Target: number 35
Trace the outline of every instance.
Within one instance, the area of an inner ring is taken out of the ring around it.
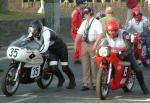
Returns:
[[[13,58],[17,57],[18,53],[18,50],[20,49],[15,48],[11,48],[11,51],[9,55],[11,57],[15,57]]]

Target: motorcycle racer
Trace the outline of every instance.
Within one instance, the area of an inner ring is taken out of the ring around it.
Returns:
[[[139,8],[135,7],[137,8],[133,8],[131,12],[133,18],[129,21],[127,27],[126,26],[126,31],[132,34],[134,33],[138,33],[139,34],[143,33],[143,29],[144,23],[148,23],[148,19],[144,16],[142,14]]]
[[[66,44],[56,35],[56,32],[49,28],[45,26],[44,27],[40,20],[33,20],[30,25],[31,26],[30,28],[28,38],[29,36],[30,40],[34,40],[38,42],[41,46],[40,50],[40,53],[44,53],[48,52],[50,56],[50,60],[49,62],[50,68],[47,68],[47,71],[49,71],[55,74],[57,77],[59,81],[57,86],[58,88],[62,87],[65,80],[62,74],[58,68],[58,63],[60,60],[63,72],[67,75],[70,81],[68,86],[65,88],[70,89],[71,89],[75,88],[76,84],[75,82],[75,78],[73,73],[68,64],[68,53]]]
[[[105,26],[106,34],[106,38],[102,39],[101,44],[105,44],[109,45],[109,46],[114,48],[114,47],[118,48],[122,47],[120,48],[126,48],[120,55],[119,53],[119,57],[130,62],[131,63],[131,67],[135,73],[136,75],[136,77],[144,94],[149,94],[149,91],[145,84],[143,74],[139,66],[136,61],[135,57],[134,56],[133,47],[131,43],[130,42],[129,36],[128,33],[121,29],[119,29],[119,25],[118,25],[117,21],[113,20],[109,20],[106,24]]]

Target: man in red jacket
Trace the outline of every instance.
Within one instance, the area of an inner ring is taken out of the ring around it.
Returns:
[[[84,2],[84,0],[76,0],[76,6],[72,14],[72,18],[70,19],[72,19],[71,24],[71,33],[73,41],[74,41],[77,34],[77,31],[80,26],[82,22],[83,16]],[[78,64],[82,62],[80,62],[81,46],[81,40],[79,40],[77,47],[77,48],[76,52],[75,50],[73,55],[74,63]]]

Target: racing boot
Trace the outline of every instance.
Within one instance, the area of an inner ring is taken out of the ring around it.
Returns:
[[[57,70],[53,70],[55,71],[53,72],[56,76],[58,79],[58,81],[57,88],[61,88],[62,87],[64,82],[65,82],[65,80],[60,70],[58,68]]]
[[[142,90],[144,94],[149,94],[149,91],[145,84],[142,72],[141,71],[136,73],[136,77],[139,83]]]
[[[76,86],[75,78],[73,73],[69,67],[67,68],[62,68],[63,72],[67,75],[70,81],[68,87],[67,85],[66,89],[74,89]]]

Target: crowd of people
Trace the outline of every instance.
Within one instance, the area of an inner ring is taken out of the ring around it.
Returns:
[[[96,75],[98,68],[95,58],[95,52],[96,46],[102,41],[100,40],[105,40],[109,43],[110,47],[126,47],[126,50],[124,51],[124,55],[126,58],[126,60],[130,62],[132,68],[136,75],[136,77],[142,90],[144,94],[148,94],[150,92],[149,91],[144,81],[143,73],[136,61],[132,44],[130,42],[126,42],[125,34],[127,35],[131,33],[142,33],[144,32],[143,27],[144,23],[148,22],[147,18],[142,15],[142,13],[139,8],[135,7],[131,9],[132,18],[125,26],[126,32],[123,28],[122,30],[119,21],[118,23],[117,17],[114,16],[115,12],[114,13],[113,7],[110,6],[106,7],[105,11],[100,11],[95,17],[93,8],[89,6],[85,7],[84,0],[76,0],[76,7],[73,12],[72,15],[71,29],[71,33],[74,44],[74,51],[73,60],[76,65],[77,63],[82,65],[82,73],[83,75],[82,80],[83,84],[81,88],[81,91],[85,91],[90,90],[91,87],[94,91],[96,88]],[[67,89],[73,89],[76,87],[76,83],[74,74],[70,68],[68,62],[68,55],[67,48],[65,44],[56,34],[53,30],[49,28],[42,25],[42,23],[37,20],[31,23],[31,28],[32,26],[33,30],[29,35],[30,40],[34,40],[38,41],[42,45],[40,51],[42,53],[48,52],[51,56],[50,65],[52,69],[46,71],[48,71],[53,72],[58,78],[59,81],[57,86],[58,88],[62,87],[65,80],[62,74],[58,68],[58,62],[59,60],[62,66],[62,69],[64,72],[68,77],[70,81],[68,87],[67,85]]]

